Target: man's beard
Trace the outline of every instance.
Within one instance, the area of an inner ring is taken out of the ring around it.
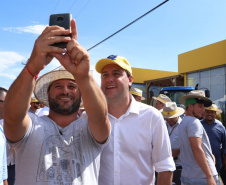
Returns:
[[[195,118],[196,117],[198,119],[202,118],[202,116],[197,115],[194,111],[192,112]]]
[[[55,99],[52,99],[50,96],[49,99],[49,106],[50,110],[56,113],[63,115],[70,115],[78,111],[78,110],[80,106],[81,98],[80,94],[79,96],[76,100],[75,97],[72,96],[68,94],[67,95],[63,94],[58,95]],[[57,100],[60,96],[66,97],[70,97],[73,101],[73,103],[69,108],[65,109],[64,110],[60,104],[59,104]]]
[[[208,122],[213,122],[214,120],[214,118],[210,117],[212,118],[207,118],[209,117],[205,118]]]
[[[33,107],[36,109],[40,109],[39,104],[38,106],[36,105]]]

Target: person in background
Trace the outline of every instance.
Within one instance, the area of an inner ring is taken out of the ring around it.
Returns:
[[[183,108],[177,107],[177,104],[174,102],[166,102],[163,108],[162,114],[166,122],[166,124],[168,132],[170,139],[172,151],[172,156],[173,156],[176,167],[176,169],[173,174],[173,182],[177,185],[181,185],[181,181],[180,180],[182,168],[181,162],[179,158],[178,157],[180,150],[178,149],[179,147],[179,137],[178,139],[179,126],[182,120],[180,116],[185,112]]]
[[[39,112],[38,112],[37,116],[39,117],[44,116],[48,116],[49,114],[49,107],[44,105],[43,103],[44,107],[43,106]]]
[[[36,98],[32,97],[30,103],[30,107],[28,111],[29,113],[33,113],[33,114],[37,115],[37,110],[40,109],[40,103]]]
[[[199,119],[202,115],[205,110],[203,106],[208,107],[212,105],[212,101],[205,97],[204,91],[200,90],[189,91],[189,94],[180,98],[180,103],[186,105],[186,115],[179,126],[179,147],[180,151],[179,158],[181,161],[182,166],[181,181],[183,185],[191,185],[189,184],[200,185],[204,184],[213,185],[220,185],[220,183],[214,161],[214,157],[212,154],[211,146],[206,132],[201,123]]]
[[[217,110],[217,114],[216,119],[220,121],[222,124],[222,116],[221,115],[223,111],[221,109],[217,108],[218,112]]]
[[[4,110],[5,98],[7,94],[7,90],[5,88],[1,87],[0,88],[0,125],[3,126],[3,120]]]
[[[108,143],[110,131],[110,123],[108,117],[107,105],[105,97],[93,78],[90,72],[90,57],[88,53],[77,41],[77,32],[75,20],[71,20],[71,29],[67,30],[58,26],[47,26],[40,36],[36,40],[29,60],[24,68],[9,89],[5,102],[4,123],[4,131],[9,143],[15,147],[16,185],[32,185],[61,184],[80,185],[84,184],[91,185],[97,185],[100,157],[101,152]],[[33,91],[37,100],[50,108],[49,115],[40,117],[28,115],[29,105]],[[49,72],[38,78],[39,72],[43,69],[52,61],[54,56],[64,68],[54,71]],[[87,116],[80,119],[77,118],[77,112],[80,106],[81,96],[85,105]],[[67,42],[67,46],[66,50],[52,45],[59,42]],[[71,32],[71,37],[61,35],[69,35]]]
[[[217,115],[222,113],[222,111],[214,104],[213,103],[210,107],[206,107],[205,109],[204,118],[201,122],[209,138],[212,150],[212,152],[215,157],[215,165],[218,173],[220,176],[220,172],[222,168],[226,168],[226,130],[222,123],[218,120],[216,119]],[[222,157],[222,152],[223,154],[223,160]]]
[[[13,148],[11,148],[11,146],[7,143],[6,144],[7,163],[7,167],[8,177],[7,181],[8,185],[14,185],[15,183],[15,164],[13,162]],[[5,100],[8,90],[2,87],[0,87],[0,127],[1,125],[3,130],[3,124],[4,120],[3,122],[4,108]]]
[[[7,179],[8,177],[7,167],[7,163],[6,146],[6,141],[3,130],[2,126],[0,124],[0,185],[8,185]]]
[[[131,88],[129,92],[130,92],[136,101],[141,102],[141,101],[146,99],[143,97],[142,96],[142,90],[141,90],[137,88]]]
[[[155,99],[155,103],[154,107],[160,111],[162,111],[163,108],[166,102],[171,102],[171,99],[165,95],[163,94],[159,94],[159,96],[157,97],[153,97],[154,101]]]
[[[172,156],[169,137],[167,131],[164,120],[160,112],[156,109],[150,106],[135,100],[129,92],[133,79],[131,66],[125,58],[114,55],[109,56],[109,57],[99,60],[96,65],[96,71],[101,74],[101,88],[107,100],[110,121],[112,129],[111,134],[111,139],[109,144],[103,151],[101,155],[99,185],[128,185],[132,184],[137,185],[150,185],[154,184],[155,180],[154,174],[155,170],[159,172],[158,185],[171,185],[172,181],[172,176],[175,166]]]
[[[77,116],[78,115],[79,118],[85,110],[85,109],[82,99],[80,105],[78,112]]]

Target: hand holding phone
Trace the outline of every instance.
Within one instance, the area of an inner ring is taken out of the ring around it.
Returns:
[[[49,27],[50,26],[56,25],[62,27],[66,29],[70,29],[70,27],[72,16],[70,13],[64,13],[62,14],[54,14],[50,15],[49,23]],[[59,42],[61,43],[56,43],[51,46],[53,46],[62,48],[66,48],[67,46],[67,42]],[[63,36],[68,36],[66,37],[70,36],[71,38],[71,34],[67,35],[60,35]]]

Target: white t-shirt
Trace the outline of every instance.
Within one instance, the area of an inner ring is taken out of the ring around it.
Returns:
[[[165,123],[161,114],[157,109],[142,103],[138,102],[132,98],[132,101],[126,113],[119,118],[118,119],[109,114],[112,129],[111,134],[111,139],[109,145],[105,147],[101,155],[101,163],[99,181],[99,185],[150,185],[154,184],[155,180],[154,174],[156,169],[157,172],[168,171],[175,171],[175,165],[172,156],[169,137]]]
[[[3,119],[0,119],[0,127],[1,125],[3,129]]]
[[[97,180],[99,172],[99,163],[100,153],[105,145],[101,145],[96,142],[89,131],[88,124],[88,120],[81,118],[74,121],[71,124],[64,128],[60,128],[55,122],[46,116],[41,117],[33,116],[31,119],[29,128],[26,134],[22,140],[14,144],[16,165],[16,185],[23,185],[27,184],[32,185],[48,185],[64,184],[77,185],[98,185]]]
[[[39,117],[44,116],[48,116],[49,114],[49,107],[44,106],[46,107],[39,109],[38,108],[39,112],[38,110],[37,115]]]

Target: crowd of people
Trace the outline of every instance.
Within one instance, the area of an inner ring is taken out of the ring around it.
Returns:
[[[96,70],[101,76],[101,88],[97,85],[90,72],[90,59],[89,54],[77,41],[77,33],[76,24],[73,18],[71,22],[71,37],[64,37],[60,35],[68,35],[70,31],[57,26],[48,26],[36,41],[29,60],[24,68],[8,90],[1,88],[0,93],[1,124],[0,131],[0,185],[22,185],[26,184],[33,185],[53,185],[58,184],[73,185],[151,185],[155,184],[162,185],[180,184],[185,185],[220,185],[219,176],[224,180],[226,165],[226,134],[224,126],[215,119],[219,111],[210,99],[206,98],[203,91],[196,90],[179,99],[186,109],[180,108],[166,96],[161,94],[155,98],[155,107],[139,102],[144,99],[141,89],[131,88],[133,81],[132,69],[128,61],[123,57],[111,55],[98,61],[96,65]],[[39,72],[49,64],[54,57],[64,66],[58,70],[49,72],[38,78]],[[60,48],[51,45],[58,42],[67,42],[67,50]]]
[[[224,125],[216,117],[223,112],[209,99],[206,98],[204,92],[200,90],[190,91],[188,95],[180,98],[180,102],[183,108],[177,106],[176,102],[172,102],[169,97],[161,94],[157,97],[152,97],[155,101],[154,104],[155,108],[161,112],[163,117],[164,117],[171,143],[172,155],[174,159],[176,169],[173,174],[173,178],[172,182],[175,184],[190,184],[194,185],[211,184],[220,184],[219,177],[221,177],[223,183],[226,184],[226,131]]]

